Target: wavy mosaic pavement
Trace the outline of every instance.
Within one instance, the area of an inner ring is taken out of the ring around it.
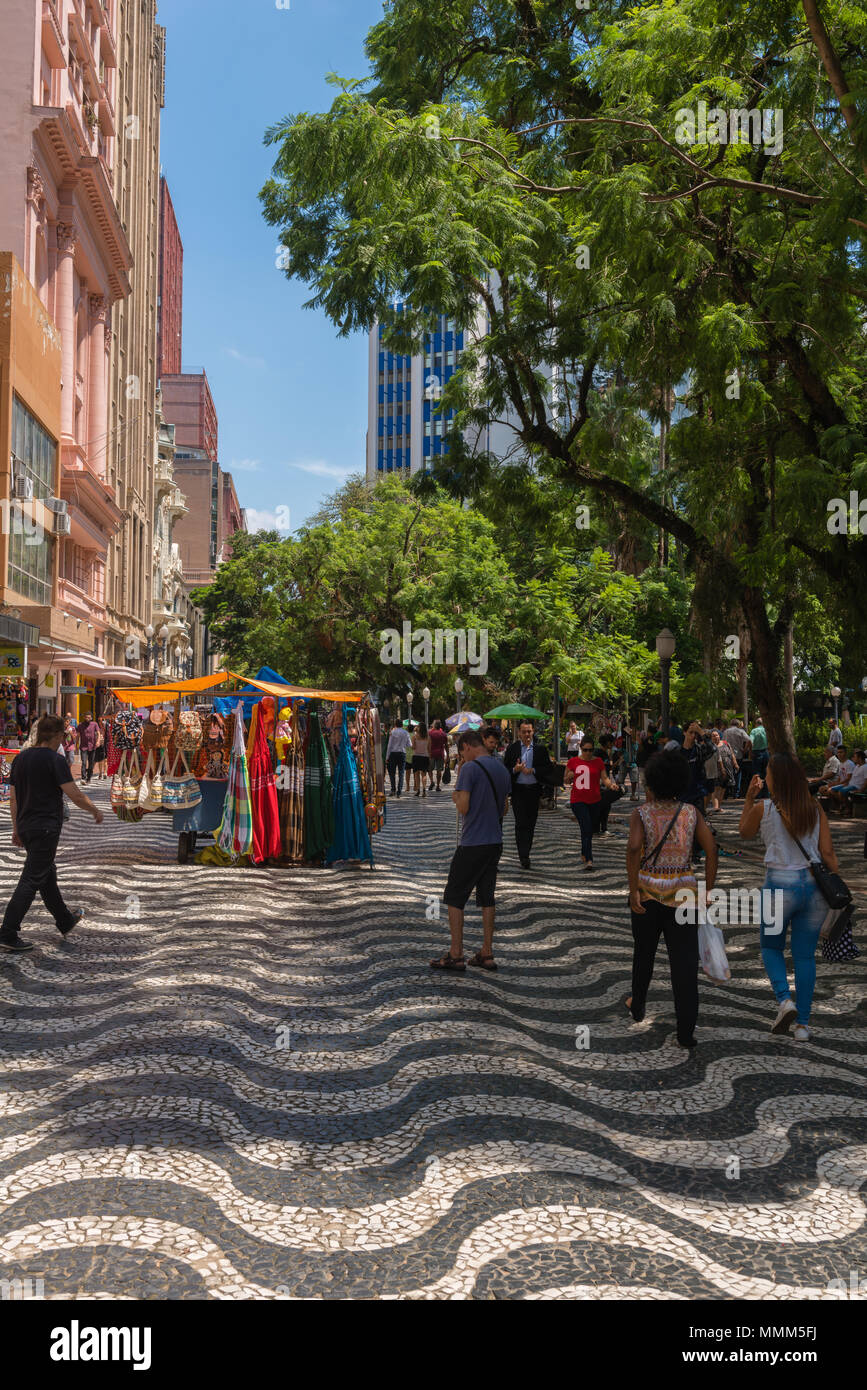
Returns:
[[[294,1299],[834,1299],[867,1264],[864,1185],[867,1174],[867,956],[848,966],[819,965],[812,1041],[804,1046],[767,1033],[774,1008],[751,927],[727,929],[733,982],[723,989],[702,983],[697,1055],[677,1049],[663,954],[643,1025],[626,1019],[631,942],[625,901],[623,817],[599,843],[593,879],[581,873],[576,827],[564,812],[542,814],[530,873],[521,870],[509,835],[500,878],[497,975],[432,976],[426,962],[446,946],[446,922],[428,920],[454,844],[454,809],[447,796],[390,803],[388,826],[376,842],[377,869],[237,870],[179,866],[167,816],[129,827],[109,815],[101,828],[74,813],[58,860],[66,898],[89,909],[86,925],[62,942],[40,905],[32,910],[25,933],[38,947],[26,958],[0,958],[0,1280],[41,1276],[47,1298]],[[0,891],[7,897],[21,862],[0,819]],[[722,885],[760,882],[754,856],[722,859]],[[846,876],[863,871],[853,831]],[[478,913],[470,910],[467,946],[477,946]],[[728,811],[717,822],[732,842],[734,815]],[[575,1047],[578,1027],[589,1027],[589,1048]]]

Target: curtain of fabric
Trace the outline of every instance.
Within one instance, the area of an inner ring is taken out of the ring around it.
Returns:
[[[259,864],[270,858],[279,858],[282,851],[277,793],[266,731],[266,721],[259,710],[259,717],[254,719],[253,749],[250,764],[250,796],[252,812],[252,843],[251,856],[254,863]]]
[[[341,860],[369,860],[372,864],[373,856],[356,761],[349,740],[345,706],[343,712],[340,745],[337,760],[333,798],[335,821],[335,836],[325,862],[332,863]]]

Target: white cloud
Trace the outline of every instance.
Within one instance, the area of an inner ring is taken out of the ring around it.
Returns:
[[[359,471],[359,469],[336,466],[324,460],[313,459],[290,463],[289,467],[312,475],[345,479],[354,471]]]
[[[233,459],[227,471],[231,473],[238,472],[246,472],[259,471],[260,467],[260,461],[255,459],[247,459],[235,460]]]
[[[290,527],[288,523],[288,507],[281,507],[278,511],[262,510],[246,506],[245,510],[248,532],[253,533],[259,530],[275,530],[285,535],[290,534]]]
[[[264,358],[258,357],[253,357],[245,355],[233,347],[229,347],[224,349],[227,354],[235,360],[248,366],[259,368],[264,368],[266,364]]]

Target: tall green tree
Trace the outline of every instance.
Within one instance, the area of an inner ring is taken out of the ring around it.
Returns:
[[[444,392],[442,406],[459,411],[442,479],[460,496],[473,496],[491,482],[492,460],[467,458],[459,433],[467,424],[508,417],[533,469],[670,536],[711,602],[702,617],[717,642],[716,616],[735,611],[748,634],[755,692],[775,747],[792,747],[783,658],[807,558],[859,624],[867,545],[862,533],[834,535],[826,527],[827,503],[867,480],[867,407],[864,397],[867,199],[864,157],[867,15],[850,3],[785,0],[734,8],[725,0],[669,0],[639,5],[600,0],[587,12],[554,0],[392,0],[367,42],[374,75],[368,84],[344,83],[329,113],[285,118],[268,133],[278,160],[262,195],[265,214],[287,249],[287,273],[312,285],[311,305],[323,309],[343,334],[380,322],[397,350],[417,345],[435,306],[468,327],[485,314],[485,330]],[[687,383],[687,413],[667,430],[664,471],[643,470],[633,446],[643,418],[662,414],[676,384]],[[602,390],[620,389],[620,415],[631,423],[615,440],[604,427]],[[702,140],[715,107],[724,113],[724,143]],[[548,376],[558,376],[559,410],[553,411]],[[391,307],[396,295],[413,307],[400,315]]]

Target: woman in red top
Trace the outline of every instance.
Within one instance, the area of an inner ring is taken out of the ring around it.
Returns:
[[[570,805],[581,829],[582,855],[586,871],[592,870],[592,836],[599,823],[601,807],[601,784],[616,791],[616,785],[606,773],[603,759],[594,755],[592,739],[586,738],[582,740],[580,755],[569,759],[563,785],[571,787]]]

